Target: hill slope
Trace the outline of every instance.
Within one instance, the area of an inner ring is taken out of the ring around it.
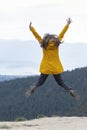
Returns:
[[[55,115],[62,116],[87,116],[87,101],[86,103],[87,97],[86,99],[87,93],[87,67],[82,68],[78,69],[77,69],[63,73],[63,78],[66,83],[70,85],[75,89],[77,90],[80,95],[81,98],[79,102],[78,102],[65,91],[64,89],[57,85],[53,77],[51,76],[49,76],[45,83],[42,87],[35,91],[35,92],[30,98],[26,98],[25,96],[25,92],[29,87],[31,85],[37,81],[39,77],[37,76],[33,76],[25,78],[21,78],[9,81],[1,82],[0,83],[0,120],[15,120],[15,118],[19,117],[23,117],[27,119],[33,119],[44,115],[47,116],[51,116]]]

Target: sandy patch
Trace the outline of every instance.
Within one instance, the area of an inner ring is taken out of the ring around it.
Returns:
[[[87,117],[53,117],[49,118],[48,117],[44,118],[36,119],[28,121],[14,122],[0,122],[0,130],[87,130]]]

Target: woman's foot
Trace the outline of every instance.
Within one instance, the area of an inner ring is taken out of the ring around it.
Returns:
[[[27,97],[31,96],[31,95],[35,90],[36,86],[32,85],[34,86],[30,86],[28,90],[26,91],[25,96]]]
[[[75,100],[79,100],[80,98],[79,94],[74,90],[72,89],[69,90],[70,95],[74,97],[75,98],[77,99]]]

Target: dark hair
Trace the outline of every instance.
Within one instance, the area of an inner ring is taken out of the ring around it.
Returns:
[[[45,34],[42,40],[41,45],[42,48],[46,49],[48,45],[50,40],[53,40],[55,44],[55,46],[57,46],[58,47],[61,42],[59,41],[57,35],[53,34],[48,34],[50,33],[46,34]]]

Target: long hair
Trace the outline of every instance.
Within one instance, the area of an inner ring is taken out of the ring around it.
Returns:
[[[53,40],[56,47],[60,46],[58,45],[62,43],[58,40],[58,39],[57,35],[53,34],[46,33],[48,34],[45,34],[42,40],[41,45],[42,48],[46,49],[48,45],[50,40]]]

